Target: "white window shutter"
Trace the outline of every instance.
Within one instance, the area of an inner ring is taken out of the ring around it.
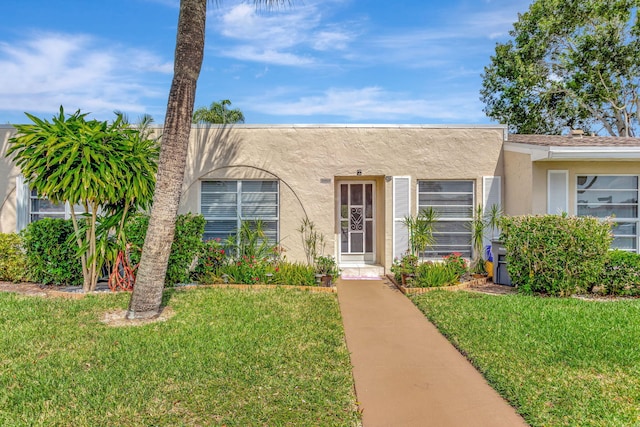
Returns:
[[[501,176],[483,176],[483,208],[485,213],[489,212],[492,206],[495,205],[502,209],[501,198]]]
[[[25,180],[23,174],[16,175],[16,232],[19,232],[27,226],[29,222],[30,210],[30,192],[28,184]]]
[[[568,171],[564,170],[548,170],[547,189],[547,214],[555,214],[568,213]]]
[[[398,176],[393,178],[393,222],[394,226],[393,231],[393,258],[400,258],[409,250],[409,240],[408,231],[404,222],[405,217],[410,215],[410,208],[411,198],[410,194],[411,178],[407,176]]]
[[[490,214],[493,205],[497,206],[502,211],[501,195],[502,191],[501,184],[501,176],[483,176],[483,211],[485,215]],[[499,230],[489,230],[491,229],[485,231],[484,244],[485,246],[491,244],[491,239],[499,236],[492,236],[492,232],[496,232],[499,233]]]

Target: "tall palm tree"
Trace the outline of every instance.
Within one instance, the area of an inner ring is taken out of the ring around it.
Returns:
[[[137,274],[137,279],[128,309],[127,318],[132,319],[155,317],[159,315],[168,260],[173,239],[186,163],[187,150],[195,99],[196,87],[204,55],[207,0],[181,0],[178,23],[174,65],[174,75],[169,95],[162,139],[157,178],[148,229]],[[287,0],[255,0],[256,4],[272,5],[287,2]]]
[[[227,99],[218,102],[214,102],[208,107],[201,107],[196,110],[193,115],[193,123],[225,124],[244,123],[245,119],[241,109],[229,109],[226,107],[231,105],[231,101]]]

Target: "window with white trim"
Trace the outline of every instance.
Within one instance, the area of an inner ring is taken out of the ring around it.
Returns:
[[[45,218],[50,218],[71,219],[71,214],[70,205],[67,203],[53,203],[45,197],[39,196],[36,190],[31,190],[22,175],[16,176],[16,231],[18,232],[25,228],[29,223]],[[85,211],[81,206],[76,206],[76,213]]]
[[[432,207],[438,215],[438,220],[434,228],[434,234],[435,244],[427,249],[424,255],[428,258],[438,258],[456,252],[467,258],[471,258],[471,230],[470,226],[473,216],[475,182],[471,180],[419,180],[418,185],[418,211]]]
[[[54,203],[47,199],[42,197],[39,197],[36,190],[31,190],[29,199],[29,204],[30,208],[29,213],[29,222],[33,222],[45,218],[56,218],[67,219],[71,218],[67,203]]]
[[[243,222],[261,220],[266,236],[271,243],[277,243],[278,239],[279,204],[279,190],[278,181],[272,180],[222,180],[218,181],[201,181],[200,211],[206,220],[204,240],[217,239],[225,240],[230,236],[234,236]]]
[[[639,180],[638,176],[628,175],[577,175],[577,216],[591,216],[601,218],[613,217],[615,225],[612,230],[614,237],[612,247],[629,251],[638,252],[638,247],[639,215],[638,202]]]

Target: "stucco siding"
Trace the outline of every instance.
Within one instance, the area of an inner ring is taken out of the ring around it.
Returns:
[[[16,191],[15,178],[20,172],[11,161],[5,157],[8,146],[8,139],[15,134],[15,130],[11,127],[0,127],[0,221],[0,232],[5,233],[16,232]]]
[[[504,191],[505,195],[504,212],[508,215],[521,215],[531,213],[532,207],[532,183],[533,173],[531,159],[529,154],[506,151],[504,153]]]
[[[200,181],[205,180],[228,179],[273,179],[279,181],[279,237],[289,260],[304,260],[304,251],[298,229],[303,218],[307,216],[326,237],[326,254],[337,255],[339,251],[338,184],[342,181],[366,180],[375,182],[376,217],[375,261],[388,269],[392,263],[393,234],[392,201],[392,176],[411,176],[411,212],[416,213],[417,181],[422,179],[455,180],[475,180],[476,204],[482,200],[482,176],[504,176],[504,161],[502,153],[504,127],[485,126],[474,127],[452,126],[386,126],[378,125],[346,126],[333,125],[279,126],[236,125],[231,127],[195,126],[191,132],[180,213],[200,211]],[[0,196],[4,197],[0,211],[0,232],[15,231],[15,177],[19,171],[3,156],[0,160]],[[15,131],[10,127],[0,127],[1,150],[4,155],[9,135]]]
[[[537,214],[541,214],[546,213],[547,178],[549,170],[563,170],[568,171],[568,206],[570,215],[576,215],[576,185],[577,175],[640,175],[640,162],[636,161],[574,161],[570,162],[558,161],[539,161],[534,163],[535,172],[533,181],[534,187],[534,192],[539,200],[545,199],[543,209],[539,207],[534,208],[532,213]]]
[[[372,180],[376,182],[377,217],[376,261],[387,267],[391,265],[392,219],[391,214],[392,186],[389,178],[396,175],[411,176],[412,212],[416,211],[416,182],[420,179],[467,179],[476,181],[476,201],[480,201],[482,176],[503,175],[503,161],[501,157],[503,128],[339,127],[276,127],[237,126],[223,130],[215,127],[193,130],[181,211],[198,211],[199,179],[254,179],[275,178],[281,181],[280,237],[290,259],[302,259],[304,254],[297,229],[305,213],[327,239],[327,252],[336,254],[339,234],[337,219],[337,183],[341,180]]]

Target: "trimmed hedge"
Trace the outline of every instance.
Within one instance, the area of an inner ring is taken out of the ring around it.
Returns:
[[[507,255],[507,268],[512,282],[524,293],[542,293],[557,296],[566,296],[581,292],[591,292],[594,286],[600,284],[604,273],[605,264],[612,239],[609,224],[596,218],[588,217],[571,217],[563,215],[503,217],[502,224],[503,238]]]
[[[190,281],[190,272],[193,262],[200,253],[203,244],[202,239],[204,232],[205,221],[202,215],[189,213],[178,215],[176,222],[175,234],[171,249],[167,270],[165,283],[169,285],[174,285],[178,283],[186,283]],[[125,234],[128,242],[133,244],[133,250],[131,254],[131,260],[134,265],[139,263],[141,251],[143,246],[149,220],[148,215],[138,215],[130,219],[125,226]]]
[[[27,279],[27,268],[26,270],[27,260],[26,255],[22,246],[22,239],[17,233],[0,233],[0,280],[4,281],[19,282]]]
[[[82,285],[83,281],[81,261],[77,255],[77,245],[70,238],[74,233],[73,225],[71,220],[45,218],[31,223],[21,232],[27,261],[27,274],[30,280],[44,284],[67,285]]]
[[[602,283],[604,292],[608,295],[640,295],[640,255],[635,253],[618,250],[614,250],[609,253],[607,261],[606,260]]]

